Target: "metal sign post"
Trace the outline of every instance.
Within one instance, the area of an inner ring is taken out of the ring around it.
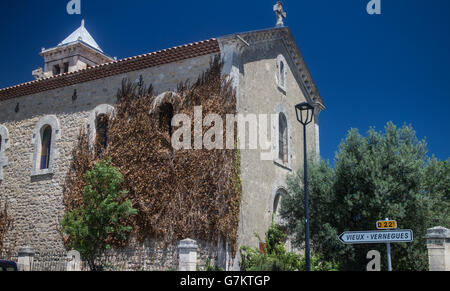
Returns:
[[[391,272],[392,272],[392,268],[391,253],[391,244],[389,243],[385,244],[387,245],[387,253],[388,267],[388,271]],[[390,221],[388,220],[390,219],[386,218],[386,222]],[[395,222],[395,226],[397,225]]]
[[[388,267],[388,271],[391,272],[392,272],[392,268],[391,255],[391,247],[390,243],[387,243],[387,253]]]

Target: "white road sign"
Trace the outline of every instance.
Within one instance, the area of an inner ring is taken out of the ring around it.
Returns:
[[[343,243],[348,244],[363,244],[388,243],[413,242],[413,230],[394,230],[392,231],[366,231],[346,232],[342,234],[339,238]]]

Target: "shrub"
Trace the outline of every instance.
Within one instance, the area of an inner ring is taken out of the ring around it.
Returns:
[[[127,192],[119,189],[123,181],[123,178],[118,169],[112,166],[110,160],[102,160],[97,163],[92,171],[87,171],[85,175],[86,185],[84,192],[84,201],[82,206],[70,212],[67,212],[64,218],[61,222],[63,234],[68,235],[68,247],[79,251],[83,257],[88,261],[91,270],[99,270],[95,263],[95,259],[98,254],[110,248],[112,241],[125,241],[132,228],[125,223],[129,217],[137,214],[137,210],[133,208],[130,201],[123,201]]]
[[[265,242],[260,241],[260,249],[253,249],[249,247],[242,247],[240,252],[242,261],[241,266],[242,271],[306,271],[305,259],[302,255],[286,251],[285,242],[287,238],[287,234],[278,227],[273,225],[270,228],[267,233]],[[325,261],[319,256],[312,256],[311,263],[311,269],[314,271],[334,271],[338,270],[338,264],[334,262],[329,262]]]

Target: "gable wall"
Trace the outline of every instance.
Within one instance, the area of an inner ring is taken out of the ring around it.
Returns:
[[[303,126],[297,121],[295,109],[295,105],[307,101],[293,70],[297,69],[290,57],[282,39],[265,42],[258,42],[244,48],[241,59],[240,74],[241,74],[239,108],[241,114],[277,114],[282,111],[288,119],[289,151],[290,160],[287,167],[281,166],[275,161],[277,156],[278,139],[273,145],[274,159],[267,161],[261,160],[261,150],[241,150],[241,159],[243,194],[241,209],[241,221],[239,231],[239,245],[257,247],[259,242],[253,233],[258,233],[260,237],[264,238],[267,231],[272,222],[273,206],[276,192],[281,189],[286,189],[286,179],[288,175],[294,174],[299,169],[303,167]],[[286,91],[279,90],[277,80],[277,59],[280,54],[285,58],[287,65]],[[315,148],[315,135],[314,124],[310,124],[307,129],[307,137],[308,153],[311,154]]]

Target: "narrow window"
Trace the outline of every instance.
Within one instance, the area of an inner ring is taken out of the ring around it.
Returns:
[[[53,70],[53,75],[59,75],[61,73],[61,69],[59,65],[54,65]]]
[[[96,142],[97,154],[99,155],[107,148],[108,140],[108,127],[109,119],[107,115],[106,114],[102,114],[97,118],[96,125]]]
[[[8,147],[8,132],[6,128],[1,125],[0,126],[0,181],[3,180],[3,168],[6,164],[7,158],[4,153]]]
[[[2,135],[0,135],[0,181],[2,178]]]
[[[52,129],[51,127],[47,125],[41,131],[41,155],[40,168],[41,170],[48,169],[50,164],[51,141],[52,133]]]
[[[169,133],[169,136],[172,137],[172,130],[173,132],[172,125],[172,120],[174,116],[174,110],[172,104],[168,103],[164,103],[160,108],[159,122],[159,126],[162,131],[165,132]]]
[[[274,201],[273,209],[272,222],[274,223],[278,223],[279,213],[279,206],[281,195],[279,194],[277,194]]]
[[[2,152],[2,135],[0,135],[0,169],[2,166],[1,154]]]
[[[287,194],[285,190],[281,189],[277,191],[273,204],[272,221],[275,224],[280,224],[283,222],[281,218],[280,212],[281,208],[281,201],[286,194]]]
[[[287,121],[286,116],[282,113],[280,113],[279,116],[279,160],[283,162],[283,163],[287,163],[288,161],[288,134]]]
[[[56,115],[47,115],[40,119],[34,127],[32,141],[34,148],[32,160],[31,175],[33,177],[44,175],[52,174],[54,173],[53,164],[54,159],[57,154],[56,142],[60,137],[60,125]]]
[[[64,63],[64,73],[68,73],[69,71],[69,62],[65,62],[67,63]]]
[[[279,71],[280,81],[280,87],[285,88],[285,65],[283,61],[280,61],[280,65],[279,67],[280,73]]]

